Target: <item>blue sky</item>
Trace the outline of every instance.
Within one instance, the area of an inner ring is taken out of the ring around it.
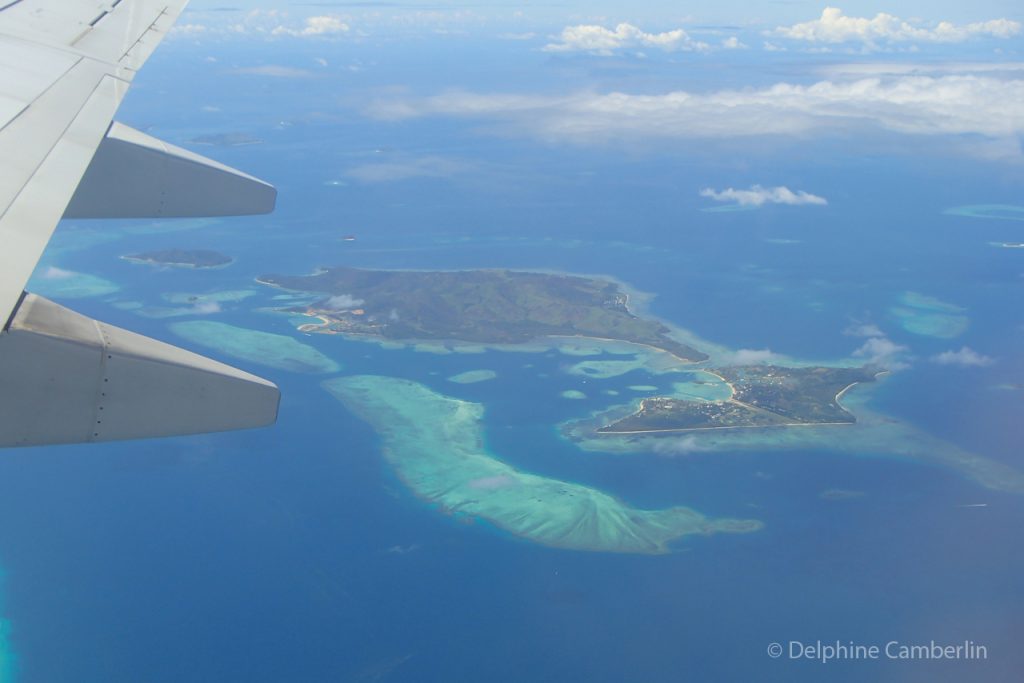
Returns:
[[[368,72],[398,58],[436,66],[430,77],[394,82],[397,72],[344,85],[348,93],[364,87],[354,114],[384,122],[448,119],[510,135],[563,144],[659,144],[676,141],[770,138],[792,143],[853,131],[898,150],[903,144],[1022,167],[1024,131],[1024,25],[1022,9],[1001,1],[969,3],[844,3],[842,8],[807,2],[747,3],[652,3],[621,9],[611,3],[542,4],[485,2],[303,3],[268,8],[263,2],[226,7],[213,0],[197,0],[179,21],[173,38],[207,50],[222,42],[260,44],[248,57],[256,63],[235,65],[234,72],[267,78],[327,78],[344,70]],[[483,49],[502,56],[495,69],[462,69],[478,61]],[[606,68],[618,65],[644,77],[623,77]],[[573,76],[558,75],[552,64],[573,65]],[[460,81],[459,72],[475,72],[477,81]],[[512,79],[505,62],[523,66]]]
[[[620,0],[522,2],[495,0],[468,0],[464,2],[417,0],[333,2],[271,2],[267,0],[228,2],[221,0],[192,0],[185,17],[230,9],[276,11],[298,18],[319,14],[378,20],[382,17],[431,18],[443,17],[451,23],[526,24],[544,25],[580,22],[642,22],[661,30],[679,25],[732,25],[762,29],[814,19],[829,4],[837,6],[850,16],[873,17],[881,12],[928,24],[942,21],[968,23],[1000,18],[1024,21],[1024,6],[1012,0],[989,0],[967,3],[957,0],[906,0],[898,3],[857,0],[835,3],[817,2],[806,0],[782,0],[755,2],[740,0],[719,0],[715,3],[699,2],[624,2]]]

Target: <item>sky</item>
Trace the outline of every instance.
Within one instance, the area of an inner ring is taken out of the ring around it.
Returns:
[[[563,4],[408,2],[297,3],[273,7],[261,2],[235,5],[196,0],[178,22],[171,39],[205,48],[221,43],[258,46],[259,64],[239,65],[236,72],[281,78],[316,78],[334,69],[366,70],[367,62],[338,63],[338,48],[376,50],[376,60],[402,54],[437,65],[438,73],[420,82],[389,82],[386,75],[372,85],[385,87],[361,96],[357,114],[389,123],[428,118],[456,120],[501,132],[559,144],[632,146],[688,140],[778,139],[798,146],[802,140],[858,131],[895,149],[907,144],[917,153],[935,149],[939,139],[945,152],[1021,167],[1024,156],[1024,8],[997,0],[976,3],[848,2],[839,7],[806,2],[724,3]],[[469,69],[456,68],[448,84],[444,59],[470,61],[467,45],[501,54],[506,61],[534,60],[539,63],[581,66],[573,76],[545,83],[509,79],[498,62],[489,73],[482,64],[471,87],[457,80]],[[278,62],[299,43],[324,50],[307,64]],[[648,67],[644,77],[602,78],[593,74],[614,64],[625,75],[630,64]],[[685,69],[688,63],[713,69]]]
[[[620,0],[513,2],[509,0],[485,0],[454,2],[443,0],[419,0],[331,2],[273,2],[266,0],[232,2],[221,0],[191,0],[189,12],[231,7],[246,10],[258,9],[286,11],[297,16],[313,13],[343,13],[392,12],[396,13],[421,11],[450,13],[471,12],[498,20],[518,14],[536,21],[583,19],[615,21],[643,21],[662,22],[685,21],[752,25],[802,21],[819,14],[827,3],[804,0],[719,0],[715,3],[668,0],[624,3]],[[1000,17],[1020,20],[1024,14],[1021,4],[1012,0],[988,0],[966,3],[961,0],[920,0],[882,1],[848,0],[838,5],[850,15],[873,16],[881,12],[934,21],[945,20],[965,23]]]

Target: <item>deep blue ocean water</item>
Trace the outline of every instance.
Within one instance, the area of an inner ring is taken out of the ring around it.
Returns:
[[[696,143],[659,151],[564,147],[474,131],[468,123],[427,120],[390,124],[361,119],[350,103],[380,87],[412,82],[412,90],[480,86],[499,68],[507,86],[554,87],[579,64],[541,65],[535,81],[488,51],[418,63],[410,54],[381,51],[374,70],[319,79],[274,79],[230,73],[262,57],[225,49],[207,71],[197,47],[170,44],[148,65],[119,118],[178,144],[206,133],[245,132],[263,144],[199,150],[277,184],[280,208],[268,217],[226,219],[203,229],[156,233],[135,222],[65,224],[55,243],[74,231],[112,231],[119,239],[51,256],[54,266],[107,278],[122,288],[115,294],[66,302],[82,313],[178,344],[167,324],[112,306],[116,300],[161,305],[163,293],[258,288],[260,295],[226,307],[214,320],[297,337],[345,365],[343,372],[398,375],[486,406],[487,443],[493,453],[520,468],[601,488],[639,507],[691,506],[709,515],[761,518],[766,528],[754,534],[685,539],[670,555],[652,557],[569,552],[533,545],[479,522],[445,515],[411,495],[378,455],[376,436],[318,386],[322,379],[231,361],[280,384],[283,396],[279,424],[267,430],[166,440],[6,451],[0,460],[0,560],[4,571],[2,604],[20,681],[822,681],[998,681],[1024,669],[1022,599],[1024,498],[985,489],[950,470],[882,455],[859,458],[833,451],[700,453],[678,458],[586,453],[559,438],[554,424],[615,403],[598,389],[670,382],[640,372],[585,384],[563,369],[579,359],[554,352],[441,356],[296,333],[285,317],[258,312],[278,292],[252,283],[260,273],[301,273],[336,264],[383,268],[516,267],[611,275],[656,296],[650,312],[730,348],[767,348],[799,358],[838,359],[863,342],[842,332],[854,322],[873,322],[917,357],[876,391],[873,406],[968,450],[1023,468],[1020,419],[1024,392],[992,387],[1024,381],[1021,251],[992,248],[988,241],[1021,241],[1024,224],[943,215],[950,205],[1019,202],[1001,167],[920,155],[890,155],[837,141],[765,160],[758,152],[723,159]],[[831,662],[771,660],[765,648],[790,641],[980,642],[990,651],[985,662]],[[829,206],[706,214],[698,189],[755,182],[805,187],[829,198]],[[919,291],[966,308],[970,329],[953,340],[912,336],[887,313],[904,291]],[[450,155],[479,165],[469,177],[362,184],[345,173],[362,162]],[[238,259],[222,271],[155,270],[119,260],[122,254],[170,247],[218,249]],[[989,368],[957,369],[928,363],[928,356],[966,344],[999,360]],[[498,371],[495,381],[459,386],[444,378],[477,367]],[[659,74],[661,84],[708,88],[707,76]],[[829,488],[864,492],[849,501],[820,498]],[[590,82],[614,84],[621,76],[589,73]],[[583,389],[588,400],[563,400],[565,389]],[[304,66],[312,53],[290,56]]]

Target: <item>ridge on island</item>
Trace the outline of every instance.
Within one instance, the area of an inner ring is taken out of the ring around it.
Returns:
[[[671,354],[684,361],[700,362],[709,356],[670,337],[670,329],[658,321],[635,316],[628,308],[628,296],[613,281],[581,276],[498,269],[454,271],[393,271],[336,267],[305,276],[268,275],[257,278],[259,282],[292,290],[327,294],[328,298],[296,311],[320,319],[322,323],[303,326],[303,332],[368,335],[390,340],[450,340],[496,344],[523,344],[542,337],[578,336],[628,342],[648,346]]]
[[[172,249],[145,252],[137,254],[125,255],[123,259],[134,262],[168,266],[183,267],[199,269],[204,268],[213,268],[227,265],[233,262],[232,258],[216,251],[198,249],[194,250]]]

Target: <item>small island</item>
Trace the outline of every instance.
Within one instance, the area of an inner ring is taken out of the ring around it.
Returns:
[[[489,344],[524,344],[543,337],[583,337],[633,343],[661,350],[689,363],[706,360],[709,356],[671,337],[669,328],[660,322],[635,316],[628,307],[629,298],[615,282],[591,277],[507,270],[425,271],[369,270],[337,266],[306,276],[265,275],[258,282],[287,289],[328,295],[310,306],[286,310],[320,319],[301,328],[303,332],[373,336],[385,340],[439,340]]]
[[[122,258],[132,262],[166,266],[200,269],[223,267],[233,262],[232,258],[218,252],[210,250],[193,250],[169,249],[122,256]]]
[[[753,365],[721,368],[704,371],[722,378],[733,394],[725,400],[698,400],[662,396],[642,399],[638,411],[595,430],[601,434],[623,434],[647,432],[669,432],[728,428],[838,424],[854,424],[856,418],[839,404],[839,400],[843,393],[855,384],[873,381],[880,371],[869,367],[857,368],[811,367],[794,368],[769,365]]]

